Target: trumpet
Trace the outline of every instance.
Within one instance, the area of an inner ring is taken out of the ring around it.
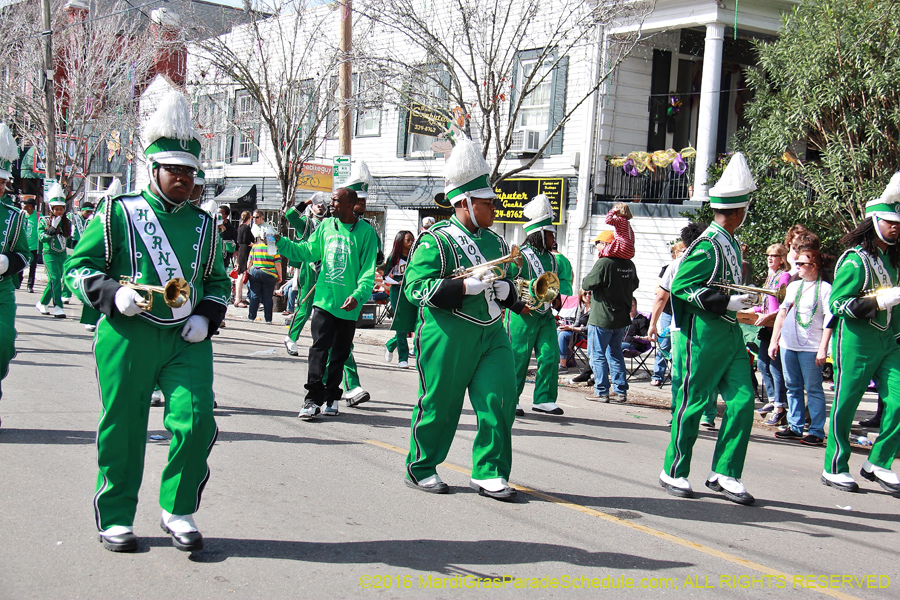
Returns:
[[[162,295],[166,305],[172,308],[179,308],[185,305],[189,301],[191,292],[189,283],[185,279],[176,277],[170,280],[163,286],[154,286],[135,283],[128,278],[120,278],[119,284],[135,290],[145,299],[135,303],[142,309],[148,311],[152,309],[154,293]]]
[[[877,298],[894,288],[890,287],[884,287],[882,288],[872,288],[865,290],[860,294],[859,298]]]
[[[526,280],[523,278],[517,278],[515,282],[519,296],[522,297],[528,294],[529,300],[527,304],[530,309],[534,309],[543,304],[553,302],[559,294],[560,288],[560,281],[556,273],[552,272],[545,272],[537,278],[532,280]]]
[[[510,250],[510,253],[497,259],[470,267],[465,269],[461,268],[454,270],[452,279],[463,279],[474,276],[480,278],[489,277],[489,281],[501,278],[504,273],[500,265],[513,262],[521,269],[522,263],[522,258],[520,249],[517,245],[513,245]]]
[[[756,296],[753,305],[761,304],[762,300],[762,295],[769,295],[775,297],[779,303],[784,302],[786,291],[786,286],[782,285],[773,290],[751,286],[745,286],[721,282],[717,283],[709,284],[713,287],[725,290],[732,290],[752,294]]]

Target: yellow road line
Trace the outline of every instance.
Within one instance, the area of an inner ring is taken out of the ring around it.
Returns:
[[[792,576],[776,569],[700,544],[685,539],[677,536],[632,522],[601,511],[567,501],[545,493],[522,486],[511,484],[517,490],[529,495],[609,522],[624,527],[644,533],[670,542],[768,575],[784,577],[788,582],[792,582]],[[810,586],[810,590],[843,600],[861,600],[856,597],[835,589]],[[374,440],[365,440],[366,443],[404,455],[407,454],[407,450],[390,444]],[[470,476],[471,470],[446,462],[440,466]],[[801,582],[797,586],[807,588]]]

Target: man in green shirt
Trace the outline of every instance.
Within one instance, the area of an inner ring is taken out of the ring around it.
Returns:
[[[890,493],[900,492],[900,477],[890,469],[900,447],[900,348],[896,343],[900,330],[900,279],[898,273],[900,259],[900,173],[895,173],[881,197],[867,203],[865,219],[841,240],[848,248],[838,261],[830,298],[834,329],[833,344],[835,395],[832,407],[821,483],[843,491],[856,492],[859,488],[849,472],[850,444],[848,440],[857,407],[871,380],[875,379],[884,404],[879,435],[860,471],[861,477],[877,483]]]
[[[298,271],[296,275],[297,295],[294,314],[291,320],[288,335],[283,339],[288,354],[292,356],[298,356],[297,342],[303,327],[312,314],[313,300],[310,291],[315,285],[318,274],[318,264],[306,262],[291,262],[291,266]],[[309,198],[286,211],[285,217],[289,224],[294,228],[297,241],[307,241],[321,222],[326,212],[325,201],[327,195],[323,192],[317,192]]]
[[[506,276],[508,263],[499,264],[496,274],[480,266],[509,254],[509,248],[504,239],[488,228],[494,223],[496,195],[488,182],[489,167],[477,147],[464,136],[453,149],[444,169],[446,199],[454,205],[455,215],[422,233],[411,251],[392,328],[397,331],[411,331],[419,322],[415,341],[419,381],[418,400],[412,414],[410,448],[406,461],[406,484],[428,493],[449,494],[449,486],[441,480],[435,469],[445,459],[455,435],[466,392],[477,417],[470,486],[485,496],[504,501],[514,501],[518,492],[508,484],[512,458],[511,430],[515,417],[515,365],[509,338],[501,321],[502,307],[521,312],[526,306],[518,300],[514,285]],[[475,268],[464,276],[454,276],[458,269]]]
[[[34,293],[33,289],[37,264],[37,260],[39,244],[38,235],[38,224],[39,216],[36,208],[37,204],[36,195],[21,195],[23,210],[25,214],[24,233],[31,256],[28,267],[27,292]]]
[[[604,230],[593,241],[600,252],[599,258],[582,283],[582,289],[591,292],[591,308],[588,324],[588,353],[595,380],[594,391],[585,398],[593,401],[626,403],[628,386],[622,344],[627,329],[631,322],[630,314],[634,292],[639,284],[635,266],[631,260],[612,256],[603,256],[602,248],[614,241],[613,231]],[[611,386],[616,393],[611,393]]]
[[[509,334],[515,359],[518,398],[523,392],[528,368],[533,353],[536,357],[537,365],[532,410],[538,414],[561,415],[565,412],[555,403],[558,396],[559,353],[556,321],[548,301],[535,307],[530,306],[520,314],[506,311],[505,325]],[[572,275],[570,270],[566,279],[557,261],[557,256],[550,251],[555,243],[556,229],[553,225],[553,212],[548,198],[541,193],[524,207],[523,212],[528,221],[524,226],[527,237],[521,248],[522,266],[511,265],[508,275],[514,279],[520,278],[534,282],[545,273],[555,273],[559,278],[559,294],[572,295]],[[516,411],[517,416],[525,416],[518,401]]]
[[[356,190],[341,187],[332,196],[332,217],[324,220],[307,241],[295,242],[284,237],[276,236],[278,252],[292,261],[322,262],[322,267],[316,284],[311,321],[312,344],[309,353],[305,403],[298,417],[305,420],[314,419],[320,412],[323,405],[336,403],[342,396],[341,383],[344,364],[349,356],[358,317],[363,305],[370,295],[374,282],[377,243],[374,229],[352,211],[357,199]]]
[[[97,436],[99,474],[94,499],[95,517],[101,543],[111,551],[133,552],[138,548],[133,526],[143,471],[151,393],[157,385],[166,399],[164,425],[171,435],[167,464],[163,469],[159,495],[162,529],[171,536],[175,547],[186,552],[202,549],[204,540],[193,519],[210,474],[207,459],[218,433],[214,417],[212,338],[225,315],[230,285],[219,251],[220,245],[213,217],[188,202],[199,160],[201,146],[197,132],[192,128],[190,107],[183,95],[173,91],[166,96],[144,127],[145,153],[150,182],[144,190],[105,200],[100,213],[91,221],[65,268],[67,282],[81,301],[103,314],[96,327],[94,350],[102,409]],[[147,294],[119,282],[157,286],[171,282],[181,288],[176,302],[167,303],[157,294],[149,305]]]
[[[680,497],[694,497],[688,480],[693,446],[698,435],[700,419],[711,399],[721,393],[726,405],[706,486],[736,503],[748,505],[755,501],[740,481],[752,425],[754,394],[750,381],[750,366],[741,330],[734,312],[750,304],[747,294],[732,295],[711,283],[742,284],[742,257],[740,245],[733,235],[745,218],[750,194],[756,187],[744,156],[736,152],[732,157],[719,182],[709,192],[715,221],[684,253],[671,287],[674,323],[672,328],[673,354],[672,392],[675,399],[675,410],[671,426],[671,436],[659,482],[668,493]]]

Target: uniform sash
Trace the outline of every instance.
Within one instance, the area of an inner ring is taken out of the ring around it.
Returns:
[[[889,273],[887,271],[880,257],[873,256],[868,252],[862,249],[855,251],[865,262],[869,271],[874,279],[877,279],[876,289],[882,289],[894,286]],[[886,320],[883,330],[887,330],[891,325],[892,310],[885,310]],[[882,329],[880,325],[875,322],[875,318],[870,321],[877,329]]]
[[[448,226],[440,230],[440,233],[445,234],[447,239],[460,250],[473,266],[484,264],[488,262],[475,242],[468,233],[464,231],[451,219]],[[503,313],[496,301],[496,297],[494,293],[493,286],[488,286],[483,292],[491,319],[497,319]]]
[[[534,279],[536,279],[542,275],[545,271],[545,270],[537,254],[532,247],[525,246],[521,248],[521,253],[529,265],[534,275]],[[539,307],[538,311],[544,313],[550,308],[550,303],[544,303]]]
[[[142,196],[122,197],[120,201],[124,209],[133,230],[137,232],[148,252],[157,256],[152,261],[161,286],[174,277],[185,278],[177,255],[174,251],[161,225],[155,212]],[[190,316],[193,310],[191,298],[184,305],[178,308],[170,307],[174,319],[181,319]],[[144,273],[134,272],[134,282],[138,284]]]

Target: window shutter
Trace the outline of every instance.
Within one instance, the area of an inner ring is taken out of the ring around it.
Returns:
[[[224,162],[230,164],[233,162],[235,136],[233,135],[234,129],[234,112],[237,95],[235,91],[234,100],[228,101],[227,112],[227,119],[228,133],[224,150],[225,153]]]
[[[401,103],[398,107],[398,123],[397,146],[397,158],[404,158],[407,154],[408,128],[409,110]],[[404,94],[404,98],[408,95]]]
[[[548,133],[554,129],[564,118],[565,114],[565,106],[567,82],[568,56],[564,56],[559,61],[553,73],[553,93],[551,101],[549,127]],[[550,155],[557,155],[563,153],[563,140],[564,126],[552,139],[545,152]]]

